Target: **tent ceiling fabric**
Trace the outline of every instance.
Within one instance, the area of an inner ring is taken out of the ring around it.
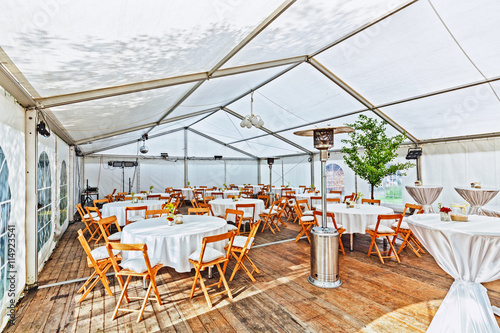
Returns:
[[[136,142],[144,132],[155,138],[155,145],[168,142],[177,144],[187,127],[189,152],[205,156],[222,155],[247,158],[241,151],[260,157],[299,154],[314,150],[310,141],[293,135],[293,131],[329,124],[340,125],[353,121],[359,113],[390,118],[393,123],[388,128],[391,135],[404,128],[415,142],[499,135],[500,111],[500,47],[498,40],[500,3],[495,0],[418,0],[331,1],[325,0],[237,0],[151,1],[146,4],[113,0],[102,2],[93,0],[81,3],[62,1],[43,2],[28,0],[21,3],[7,0],[0,13],[0,46],[1,71],[10,75],[0,76],[0,84],[20,100],[22,96],[10,86],[22,87],[36,101],[56,100],[65,94],[81,94],[96,91],[94,98],[69,100],[62,99],[46,112],[85,153],[130,150],[131,155],[136,154]],[[253,110],[266,122],[263,129],[239,127],[240,118],[250,113],[250,94],[254,91]],[[103,98],[101,87],[113,92]],[[172,141],[157,138],[163,134]],[[335,148],[342,147],[336,137]]]

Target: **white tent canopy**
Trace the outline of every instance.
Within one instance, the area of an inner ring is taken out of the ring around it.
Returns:
[[[184,135],[177,130],[188,128],[190,137],[215,139],[200,149],[200,156],[218,155],[255,158],[311,153],[314,149],[308,140],[293,135],[293,131],[325,124],[340,125],[351,122],[361,113],[388,121],[394,133],[404,132],[413,144],[496,136],[500,113],[500,68],[497,64],[500,52],[496,36],[500,23],[494,16],[500,9],[498,1],[486,0],[478,2],[441,0],[425,1],[251,1],[200,1],[176,2],[152,1],[145,5],[118,1],[74,3],[55,0],[51,2],[25,1],[21,4],[11,1],[5,3],[0,14],[0,29],[8,32],[0,36],[1,84],[25,107],[35,107],[46,112],[53,130],[69,144],[78,145],[84,155],[130,145],[129,154],[136,154],[135,144],[145,132],[154,138],[165,135],[177,138]],[[250,95],[253,91],[254,95],[253,111],[265,120],[265,127],[248,129],[239,127],[240,120],[250,112]],[[182,155],[173,144],[168,144],[170,155]],[[337,139],[335,148],[343,146]]]

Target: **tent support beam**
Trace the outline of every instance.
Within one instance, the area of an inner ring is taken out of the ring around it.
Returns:
[[[246,155],[255,159],[258,159],[258,157],[242,150],[238,148],[232,146],[214,138],[210,136],[198,131],[191,128],[185,128],[188,130],[207,139],[208,139],[221,145],[227,147],[236,151],[242,154]]]
[[[188,186],[189,179],[188,176],[188,137],[187,128],[184,128],[184,172],[184,187]]]
[[[281,136],[275,133],[264,127],[262,127],[258,128],[286,143],[306,153],[307,153],[311,154],[312,152],[305,148]],[[244,117],[230,109],[224,106],[223,110],[224,110],[230,114],[240,119],[244,119]]]
[[[311,58],[309,62],[313,68],[317,70],[349,94],[359,102],[372,111],[378,116],[388,123],[388,124],[407,137],[414,143],[418,143],[418,139],[412,135],[397,123],[376,107],[360,94],[351,87],[344,82],[315,59]]]

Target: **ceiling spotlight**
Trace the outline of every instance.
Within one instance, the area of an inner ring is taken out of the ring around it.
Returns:
[[[148,153],[149,149],[145,144],[145,142],[148,138],[148,134],[146,133],[142,135],[142,139],[143,143],[140,147],[139,149],[140,153],[144,154]]]
[[[254,115],[253,112],[253,94],[254,92],[252,90],[251,97],[251,114],[244,117],[240,124],[242,128],[248,127],[246,128],[251,128],[253,124],[257,129],[261,127],[265,124],[264,123],[263,119],[258,115]]]
[[[168,159],[168,153],[161,153],[160,155],[161,157],[166,159],[167,157]]]

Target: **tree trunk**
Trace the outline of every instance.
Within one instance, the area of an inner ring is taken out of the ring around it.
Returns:
[[[374,186],[375,185],[371,184],[371,199],[374,199]]]

